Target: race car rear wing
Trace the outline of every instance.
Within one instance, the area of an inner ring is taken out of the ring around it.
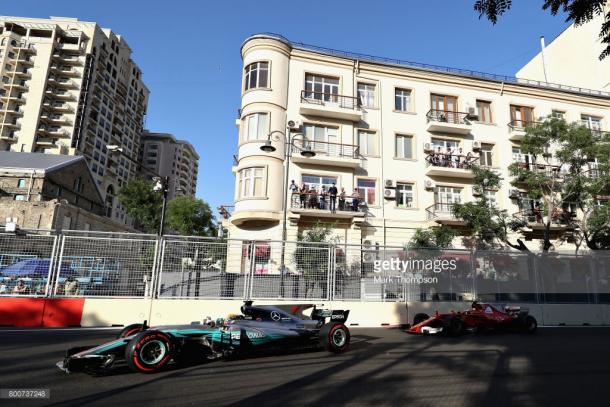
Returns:
[[[315,320],[319,320],[326,321],[327,317],[331,322],[345,323],[349,315],[350,310],[339,310],[319,309],[315,308],[312,313],[311,318]]]

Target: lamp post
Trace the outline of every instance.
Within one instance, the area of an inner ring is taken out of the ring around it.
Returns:
[[[281,277],[280,296],[284,298],[285,260],[285,244],[287,237],[287,213],[288,209],[287,200],[287,192],[289,180],[289,169],[290,159],[292,156],[292,148],[295,137],[300,136],[306,141],[305,136],[301,133],[292,134],[291,129],[296,124],[292,121],[287,122],[287,129],[286,133],[276,130],[269,133],[265,144],[260,147],[261,150],[266,153],[271,153],[277,150],[272,144],[271,138],[274,133],[280,133],[284,138],[284,154],[285,164],[284,168],[283,201],[282,245],[281,256],[281,263],[280,267]],[[309,145],[305,145],[300,154],[304,157],[311,158],[315,156],[316,154]]]
[[[153,187],[153,192],[162,192],[162,206],[160,224],[158,235],[163,237],[164,231],[165,215],[167,203],[169,184],[169,176],[163,176],[152,170],[146,167],[141,167],[154,175],[153,180],[156,183]],[[106,145],[106,149],[111,153],[117,153],[140,168],[142,165],[124,153],[123,148],[117,145]]]

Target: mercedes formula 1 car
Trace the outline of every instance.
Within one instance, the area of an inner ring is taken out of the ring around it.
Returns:
[[[412,326],[408,328],[406,332],[414,334],[437,335],[458,335],[467,332],[472,333],[490,331],[502,331],[534,333],[537,328],[537,322],[527,309],[519,307],[502,307],[490,304],[473,302],[471,308],[462,312],[453,312],[445,314],[435,313],[432,317],[423,313],[416,314]]]
[[[101,374],[120,364],[124,363],[135,372],[152,373],[162,370],[169,365],[187,361],[194,354],[209,360],[234,357],[260,351],[309,348],[323,348],[334,353],[341,353],[348,349],[350,341],[350,331],[345,325],[350,310],[336,310],[320,309],[313,305],[267,305],[255,306],[248,300],[241,308],[241,315],[234,315],[227,319],[205,320],[200,324],[147,327],[146,323],[129,325],[119,333],[116,340],[98,346],[78,347],[69,349],[64,359],[56,364],[64,372],[83,372],[91,374]],[[311,317],[302,312],[311,309]]]

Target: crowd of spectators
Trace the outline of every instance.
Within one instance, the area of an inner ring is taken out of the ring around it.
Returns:
[[[453,149],[448,147],[443,151],[439,145],[437,149],[429,153],[426,160],[430,165],[444,167],[467,169],[470,169],[479,158],[471,152],[468,152],[465,156],[463,153],[462,148]]]
[[[334,183],[328,188],[323,185],[318,188],[302,183],[300,187],[292,180],[289,189],[292,195],[292,208],[329,210],[334,213],[338,210],[341,211],[350,211],[359,212],[362,201],[358,189],[354,189],[352,193],[348,194],[342,186],[340,192]]]

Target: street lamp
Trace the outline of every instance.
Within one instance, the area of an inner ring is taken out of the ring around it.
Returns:
[[[292,149],[295,138],[299,136],[303,139],[304,143],[301,149],[300,155],[306,158],[314,158],[316,154],[306,142],[305,136],[301,133],[292,134],[291,130],[296,124],[292,121],[288,121],[287,126],[287,130],[285,133],[280,131],[273,131],[268,134],[266,142],[259,148],[266,153],[271,153],[276,151],[276,147],[272,145],[271,138],[274,133],[280,133],[284,138],[284,152],[285,164],[284,168],[283,203],[282,245],[280,270],[281,274],[281,279],[280,296],[284,297],[285,254],[285,244],[287,237],[287,192],[289,180],[289,171],[290,159],[292,156]]]
[[[141,164],[125,154],[123,148],[117,145],[106,145],[106,149],[111,153],[117,153],[139,167],[141,167],[154,175],[153,180],[155,183],[153,187],[153,192],[162,192],[162,204],[160,224],[159,230],[158,232],[159,236],[163,236],[164,232],[164,227],[169,185],[169,176],[163,176],[147,167],[142,167]]]

